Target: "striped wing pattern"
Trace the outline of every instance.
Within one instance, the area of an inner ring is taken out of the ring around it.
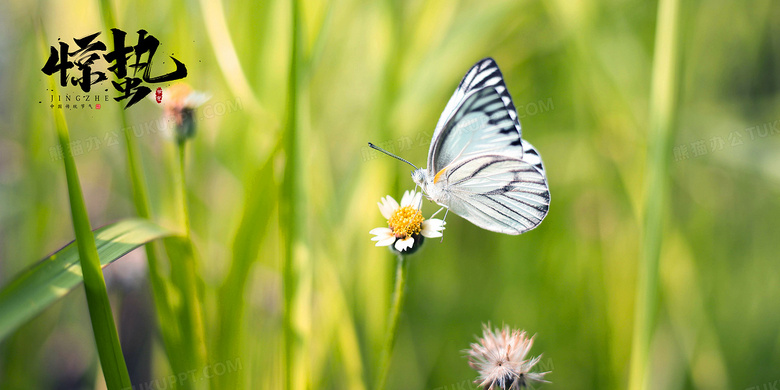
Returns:
[[[546,172],[542,162],[541,157],[536,148],[527,141],[522,139],[524,153],[522,160],[533,166],[546,178]]]
[[[456,113],[463,110],[460,109],[467,97],[474,92],[487,87],[493,87],[499,95],[500,99],[504,104],[507,114],[512,121],[518,138],[521,136],[521,125],[517,119],[518,115],[501,73],[495,61],[491,58],[485,58],[474,65],[463,78],[445,107],[438,121],[434,131],[428,157],[428,167],[432,166],[433,160],[432,158],[437,139],[445,138],[443,131]]]
[[[545,169],[538,151],[528,142],[521,138],[521,128],[516,111],[496,63],[490,57],[480,61],[468,71],[445,108],[435,130],[428,156],[428,176],[442,197],[435,200],[479,227],[489,230],[514,235],[523,233],[538,226],[545,217],[549,209],[550,198]]]
[[[486,87],[470,93],[462,103],[441,132],[439,137],[433,139],[428,168],[434,175],[455,161],[487,154],[499,154],[518,157],[523,155],[523,148],[521,139],[517,131],[517,121],[510,116],[508,108],[497,90],[493,87]]]
[[[448,207],[454,212],[480,227],[489,230],[514,235],[523,233],[534,228],[540,224],[548,212],[550,197],[545,175],[534,164],[518,159],[495,155],[488,155],[469,159],[459,163],[446,171],[445,189],[448,195]]]

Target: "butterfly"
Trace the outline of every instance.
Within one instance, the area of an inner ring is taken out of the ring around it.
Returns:
[[[412,179],[423,191],[427,198],[484,229],[505,234],[517,235],[528,231],[539,225],[549,212],[550,196],[545,170],[539,152],[527,141],[523,139],[518,115],[496,62],[491,58],[485,58],[474,65],[466,74],[445,107],[435,128],[429,150],[426,168],[418,168],[409,162],[369,143],[369,146],[388,154],[413,166]]]

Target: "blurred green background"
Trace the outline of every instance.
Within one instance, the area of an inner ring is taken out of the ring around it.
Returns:
[[[450,95],[471,65],[487,55],[497,60],[520,115],[524,136],[539,149],[547,169],[552,201],[549,215],[538,229],[516,237],[481,230],[451,213],[442,243],[431,239],[410,260],[410,278],[388,385],[394,389],[468,389],[476,375],[462,354],[486,321],[537,333],[532,355],[544,354],[539,369],[552,370],[544,389],[619,389],[627,387],[645,198],[646,194],[649,102],[658,3],[626,0],[538,1],[388,1],[318,0],[301,2],[299,83],[294,95],[288,94],[292,11],[288,1],[174,1],[114,3],[118,25],[133,43],[137,29],[145,29],[162,42],[157,57],[173,55],[188,66],[187,84],[213,96],[197,113],[197,137],[190,142],[186,173],[194,243],[197,247],[208,345],[219,350],[219,321],[234,322],[243,340],[234,355],[208,358],[248,389],[282,388],[282,241],[277,204],[287,158],[275,147],[285,131],[287,101],[298,101],[297,192],[298,222],[294,247],[294,382],[299,389],[371,389],[390,303],[395,259],[385,248],[375,248],[367,231],[385,223],[375,203],[384,195],[399,197],[413,186],[407,166],[366,149],[369,140],[423,166],[433,128]],[[683,2],[680,17],[680,72],[677,122],[668,151],[667,207],[648,211],[665,216],[660,254],[658,316],[651,344],[650,376],[652,389],[748,389],[780,381],[780,266],[778,260],[780,224],[780,2],[768,0]],[[37,21],[45,27],[48,46],[103,30],[97,2],[9,1],[0,4],[0,285],[73,239],[62,161],[52,158],[55,137]],[[82,288],[77,289],[0,344],[0,389],[90,389],[103,387]],[[119,103],[107,102],[101,110],[66,111],[73,141],[101,140],[99,147],[75,156],[93,228],[135,215],[125,161]],[[133,383],[148,383],[172,374],[160,341],[142,250],[137,250],[107,268],[106,278]],[[175,154],[171,140],[145,126],[162,115],[154,102],[146,100],[125,111],[141,151],[155,221],[174,230],[178,227]],[[233,304],[217,295],[237,253],[250,253],[246,287],[237,291],[246,303],[241,317],[220,319],[221,307]],[[249,211],[256,205],[270,205],[270,217],[253,220]],[[425,216],[439,208],[426,201]],[[239,226],[251,234],[237,241]],[[267,160],[274,168],[258,172]]]

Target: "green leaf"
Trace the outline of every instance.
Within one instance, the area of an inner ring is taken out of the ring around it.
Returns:
[[[125,362],[116,328],[93,234],[73,153],[63,153],[63,163],[67,185],[69,202],[79,261],[92,328],[99,357],[107,388],[111,390],[120,389],[131,386],[128,369]],[[69,150],[71,143],[68,127],[62,105],[52,110],[57,137],[62,150]],[[45,59],[47,41],[43,27],[39,26],[41,53]],[[58,86],[53,77],[49,77],[50,89],[55,96],[58,92]]]
[[[0,292],[0,340],[4,339],[20,326],[57,301],[83,282],[77,245],[74,241],[20,274],[5,287]],[[127,219],[95,230],[94,235],[100,262],[103,268],[134,249],[150,241],[171,235],[172,233],[152,222],[141,219]]]

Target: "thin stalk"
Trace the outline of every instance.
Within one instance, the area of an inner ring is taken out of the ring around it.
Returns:
[[[159,257],[159,247],[157,242],[153,241],[145,245],[145,250],[148,266],[150,284],[157,314],[164,342],[167,350],[173,349],[173,334],[166,324],[170,324],[173,316],[171,307],[167,297],[166,281],[162,275]],[[127,163],[134,206],[138,217],[151,220],[150,203],[140,157],[137,147],[135,138],[129,128],[124,110],[120,110],[120,118],[124,131]]]
[[[149,278],[156,310],[166,351],[170,351],[175,348],[173,331],[170,327],[173,316],[171,307],[167,299],[166,283],[162,275],[158,254],[158,243],[149,241],[145,246],[149,272]],[[140,158],[134,138],[128,128],[127,118],[124,110],[120,110],[120,120],[125,138],[125,143],[128,171],[131,184],[132,197],[136,213],[140,218],[151,219],[149,198]],[[117,25],[109,0],[99,0],[99,5],[101,12],[101,16],[105,31],[109,31]],[[182,367],[173,367],[179,371]]]
[[[185,236],[187,240],[191,240],[191,233],[189,213],[187,198],[185,171],[186,157],[185,159],[186,140],[177,144],[179,175],[180,190],[183,224],[185,231]]]
[[[397,333],[398,324],[404,301],[404,293],[408,272],[408,262],[403,255],[399,254],[397,262],[395,282],[393,297],[393,302],[390,309],[385,340],[380,359],[379,374],[375,388],[381,390],[385,388],[393,353],[393,349]]]
[[[132,387],[120,344],[95,243],[79,180],[74,158],[70,152],[70,141],[69,132],[62,108],[54,108],[54,120],[60,146],[63,151],[63,159],[66,176],[72,221],[77,244],[90,318],[101,365],[107,388],[111,390]],[[50,77],[50,89],[56,94],[57,85],[53,77]],[[41,37],[44,48],[46,39]]]
[[[191,230],[186,185],[185,165],[186,161],[186,142],[179,142],[177,145],[179,169],[179,178],[178,182],[180,187],[182,222],[185,234],[183,243],[184,247],[183,255],[179,256],[181,261],[176,261],[179,268],[173,271],[182,273],[183,278],[177,280],[181,283],[179,287],[182,293],[183,309],[182,315],[185,320],[182,333],[186,338],[182,341],[193,353],[193,368],[201,368],[206,366],[207,352],[202,311],[198,299],[199,295],[198,288],[195,252],[191,237]]]
[[[635,310],[629,385],[631,390],[645,390],[649,385],[648,371],[650,348],[655,322],[658,297],[658,269],[668,188],[668,152],[677,112],[677,99],[679,64],[678,58],[679,32],[679,0],[659,0],[650,105],[650,133],[648,139],[649,146],[641,260],[640,260]]]
[[[284,389],[289,390],[293,388],[292,378],[293,348],[295,337],[292,322],[293,303],[296,286],[296,280],[294,270],[294,249],[298,236],[298,204],[299,188],[297,174],[299,162],[298,158],[298,125],[297,121],[300,50],[300,33],[301,25],[299,4],[297,0],[292,0],[290,67],[288,82],[288,97],[286,127],[283,144],[285,156],[285,165],[284,174],[279,205],[280,209],[280,228],[284,238],[283,249],[284,254],[282,268],[284,304],[282,321],[283,333],[284,375]]]

